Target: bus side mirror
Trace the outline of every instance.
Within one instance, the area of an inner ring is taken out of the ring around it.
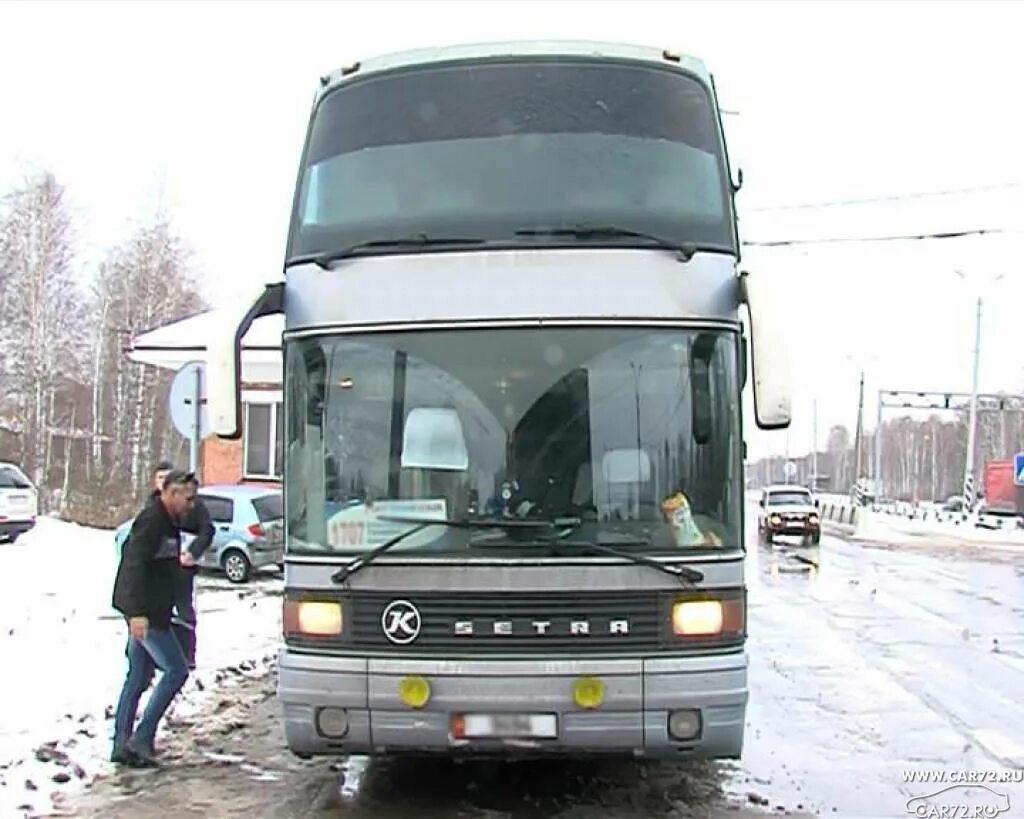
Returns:
[[[749,341],[746,334],[741,334],[740,341],[739,377],[740,381],[740,390],[746,389],[748,379],[749,361]]]
[[[207,404],[212,432],[222,439],[237,439],[242,436],[241,399],[242,364],[241,357],[242,340],[257,317],[283,312],[284,282],[261,286],[257,296],[219,309],[213,332],[206,345]]]
[[[749,319],[755,417],[759,427],[766,430],[786,429],[791,423],[791,390],[787,340],[785,334],[785,314],[781,309],[773,310],[771,306],[772,295],[766,282],[745,272],[739,278],[740,299],[747,307]]]

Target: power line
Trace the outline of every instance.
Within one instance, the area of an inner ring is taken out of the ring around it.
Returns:
[[[1019,233],[1024,232],[1019,229],[997,228],[986,228],[955,231],[902,235],[858,237],[833,237],[813,239],[793,239],[762,241],[742,241],[742,245],[748,247],[778,247],[819,244],[854,243],[871,243],[880,242],[934,240],[961,238],[969,236]]]
[[[816,209],[855,205],[912,200],[1012,189],[1024,187],[1024,183],[1020,182],[1005,183],[930,191],[836,200],[829,200],[817,202],[766,206],[747,208],[746,212],[771,212],[795,210]]]

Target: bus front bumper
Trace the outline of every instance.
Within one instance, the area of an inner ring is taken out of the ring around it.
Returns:
[[[612,754],[659,758],[738,758],[742,750],[747,691],[747,659],[744,651],[720,655],[668,658],[605,660],[398,660],[306,654],[283,649],[279,659],[278,694],[288,747],[299,756],[361,754],[388,755],[506,755],[511,756]],[[475,725],[496,715],[536,715],[555,730],[551,737],[462,737],[459,716],[470,715]],[[574,700],[574,684],[582,677],[598,678],[604,685],[604,698],[600,706],[584,710]],[[419,709],[404,704],[398,692],[402,679],[419,676],[429,683],[430,699]],[[681,723],[698,726],[696,737],[679,740],[670,733],[670,718],[677,712],[689,711]]]

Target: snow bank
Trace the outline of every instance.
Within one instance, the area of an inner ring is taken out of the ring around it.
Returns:
[[[849,524],[849,507],[836,508],[836,513],[825,518],[831,530],[858,541],[879,542],[894,545],[976,546],[982,548],[1020,552],[1024,547],[1024,531],[1011,529],[991,530],[975,527],[971,521],[958,525],[950,521],[922,520],[861,508],[857,508],[854,525]]]
[[[116,560],[112,531],[93,529],[46,517],[39,519],[36,528],[13,544],[0,545],[5,570],[0,575],[0,654],[4,659],[4,696],[0,702],[0,816],[46,815],[67,788],[75,787],[108,770],[112,714],[125,672],[125,625],[110,603]],[[171,711],[178,716],[200,709],[210,689],[235,674],[263,674],[275,655],[280,621],[279,581],[274,578],[243,587],[230,586],[226,581],[202,577],[200,581],[198,669]]]

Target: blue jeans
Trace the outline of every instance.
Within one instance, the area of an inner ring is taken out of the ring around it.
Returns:
[[[196,626],[197,618],[194,599],[194,584],[196,572],[194,569],[183,569],[179,577],[176,590],[175,615],[182,625],[176,625],[174,630],[185,654],[189,669],[195,668],[196,646]]]
[[[121,749],[130,738],[145,750],[152,750],[159,721],[183,686],[188,676],[188,668],[180,645],[171,630],[150,627],[144,640],[129,639],[127,650],[128,660],[128,672],[119,699],[115,716],[114,749]],[[150,697],[138,727],[133,730],[140,698],[153,679],[156,667],[162,671],[161,677]]]

